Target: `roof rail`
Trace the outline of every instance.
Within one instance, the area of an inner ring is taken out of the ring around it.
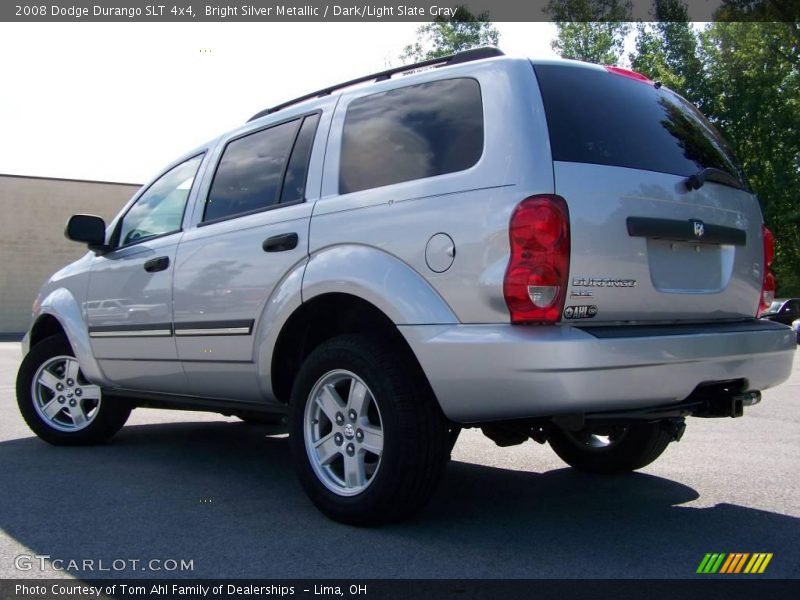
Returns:
[[[430,59],[416,63],[393,68],[351,80],[316,91],[272,107],[262,110],[250,118],[248,122],[278,111],[307,100],[326,96],[337,90],[361,83],[372,81],[377,82],[389,79],[392,75],[426,67],[438,67],[454,65],[492,57],[504,56],[504,54],[499,48],[486,46],[468,50],[451,55]]]

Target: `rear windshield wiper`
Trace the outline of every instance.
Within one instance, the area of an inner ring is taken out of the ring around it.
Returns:
[[[749,191],[747,187],[737,178],[729,173],[720,169],[712,167],[708,167],[703,169],[687,178],[684,182],[688,190],[696,190],[701,188],[707,180],[712,181],[747,191]]]

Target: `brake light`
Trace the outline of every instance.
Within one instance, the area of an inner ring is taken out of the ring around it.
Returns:
[[[772,233],[766,226],[762,224],[762,233],[764,253],[764,262],[761,295],[758,310],[759,315],[763,311],[770,307],[775,298],[776,284],[775,278],[771,271],[771,267],[774,257],[774,237]]]
[[[509,233],[511,253],[504,280],[504,295],[512,323],[553,323],[559,321],[565,298],[569,267],[570,239],[568,209],[564,199],[554,195],[541,195],[526,198],[515,209],[510,220]]]
[[[654,83],[651,79],[644,75],[640,73],[627,69],[619,67],[607,65],[604,68],[609,72],[615,74],[646,83]]]

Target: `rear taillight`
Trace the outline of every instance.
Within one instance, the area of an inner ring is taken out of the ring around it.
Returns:
[[[762,285],[760,301],[758,311],[760,313],[770,307],[775,297],[776,284],[774,276],[771,271],[771,267],[774,256],[774,237],[772,233],[766,226],[762,224],[762,231],[764,255],[764,261]]]
[[[504,297],[509,310],[512,323],[553,323],[559,320],[563,307],[568,279],[570,246],[569,219],[567,205],[563,198],[553,195],[541,195],[525,198],[515,209],[510,220],[509,231],[511,254],[504,281]]]
[[[615,74],[646,83],[654,83],[651,79],[644,75],[640,73],[627,69],[619,67],[607,65],[606,64],[605,69],[609,72]]]

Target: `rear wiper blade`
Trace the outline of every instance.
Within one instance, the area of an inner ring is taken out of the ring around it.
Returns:
[[[739,179],[727,172],[717,168],[711,167],[703,169],[687,178],[684,182],[688,190],[696,190],[701,188],[707,180],[716,182],[747,191],[748,189]]]

